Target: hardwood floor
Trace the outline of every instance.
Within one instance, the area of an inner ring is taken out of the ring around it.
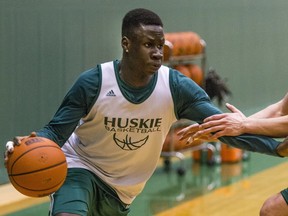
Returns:
[[[288,186],[288,171],[287,173],[288,162],[286,158],[279,158],[252,153],[251,158],[247,161],[209,166],[205,164],[196,163],[188,156],[184,163],[186,170],[186,174],[182,176],[177,175],[177,169],[179,166],[179,160],[173,160],[170,172],[165,171],[160,165],[156,171],[148,182],[144,190],[135,200],[131,208],[131,213],[129,216],[228,216],[257,216],[260,208],[265,199]],[[13,193],[13,188],[6,188],[6,193],[2,186],[1,192],[0,207],[0,216],[47,216],[49,205],[48,199],[41,200],[33,198],[25,199],[20,197],[17,202],[7,201],[10,193],[10,198],[16,200],[17,194]]]
[[[286,162],[249,177],[243,179],[238,182],[232,184],[215,190],[210,193],[186,202],[171,209],[169,209],[158,214],[155,216],[227,216],[225,215],[234,216],[255,216],[259,214],[259,210],[265,199],[288,186],[287,176],[288,177],[287,169],[288,167],[288,162]]]

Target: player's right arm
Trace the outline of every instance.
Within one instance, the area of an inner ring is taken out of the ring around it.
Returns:
[[[101,71],[98,66],[81,74],[72,87],[68,92],[64,98],[60,106],[51,121],[44,127],[38,131],[32,133],[28,136],[16,136],[12,141],[8,141],[8,145],[6,146],[5,157],[5,162],[7,161],[9,153],[13,152],[14,146],[20,144],[22,139],[31,136],[38,136],[45,137],[52,140],[60,146],[62,146],[70,136],[78,124],[80,119],[88,113],[92,106],[98,95],[98,90],[101,84]]]
[[[36,131],[37,136],[45,137],[52,140],[58,144],[59,146],[63,146],[64,144],[73,132],[79,123],[80,119],[88,114],[90,110],[98,96],[99,92],[99,88],[101,84],[101,70],[99,65],[97,67],[89,70],[81,74],[72,87],[68,92],[64,98],[60,106],[52,119],[45,127],[38,131]]]

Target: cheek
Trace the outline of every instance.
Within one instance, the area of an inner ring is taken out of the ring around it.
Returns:
[[[135,50],[137,49],[133,50],[133,57],[138,59],[141,60],[145,60],[150,58],[150,54],[148,50],[144,48],[138,48],[140,49]]]

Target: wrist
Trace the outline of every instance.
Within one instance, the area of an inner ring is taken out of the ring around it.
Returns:
[[[243,120],[241,124],[240,129],[241,134],[246,133],[250,133],[251,123],[248,118],[247,118]]]

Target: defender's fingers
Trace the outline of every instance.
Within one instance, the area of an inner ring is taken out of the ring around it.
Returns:
[[[228,108],[231,112],[236,113],[243,113],[233,105],[228,103],[226,103],[227,110]]]
[[[226,117],[228,115],[224,113],[222,114],[216,114],[208,117],[203,120],[203,123],[210,122],[208,121],[213,121],[220,120]]]

